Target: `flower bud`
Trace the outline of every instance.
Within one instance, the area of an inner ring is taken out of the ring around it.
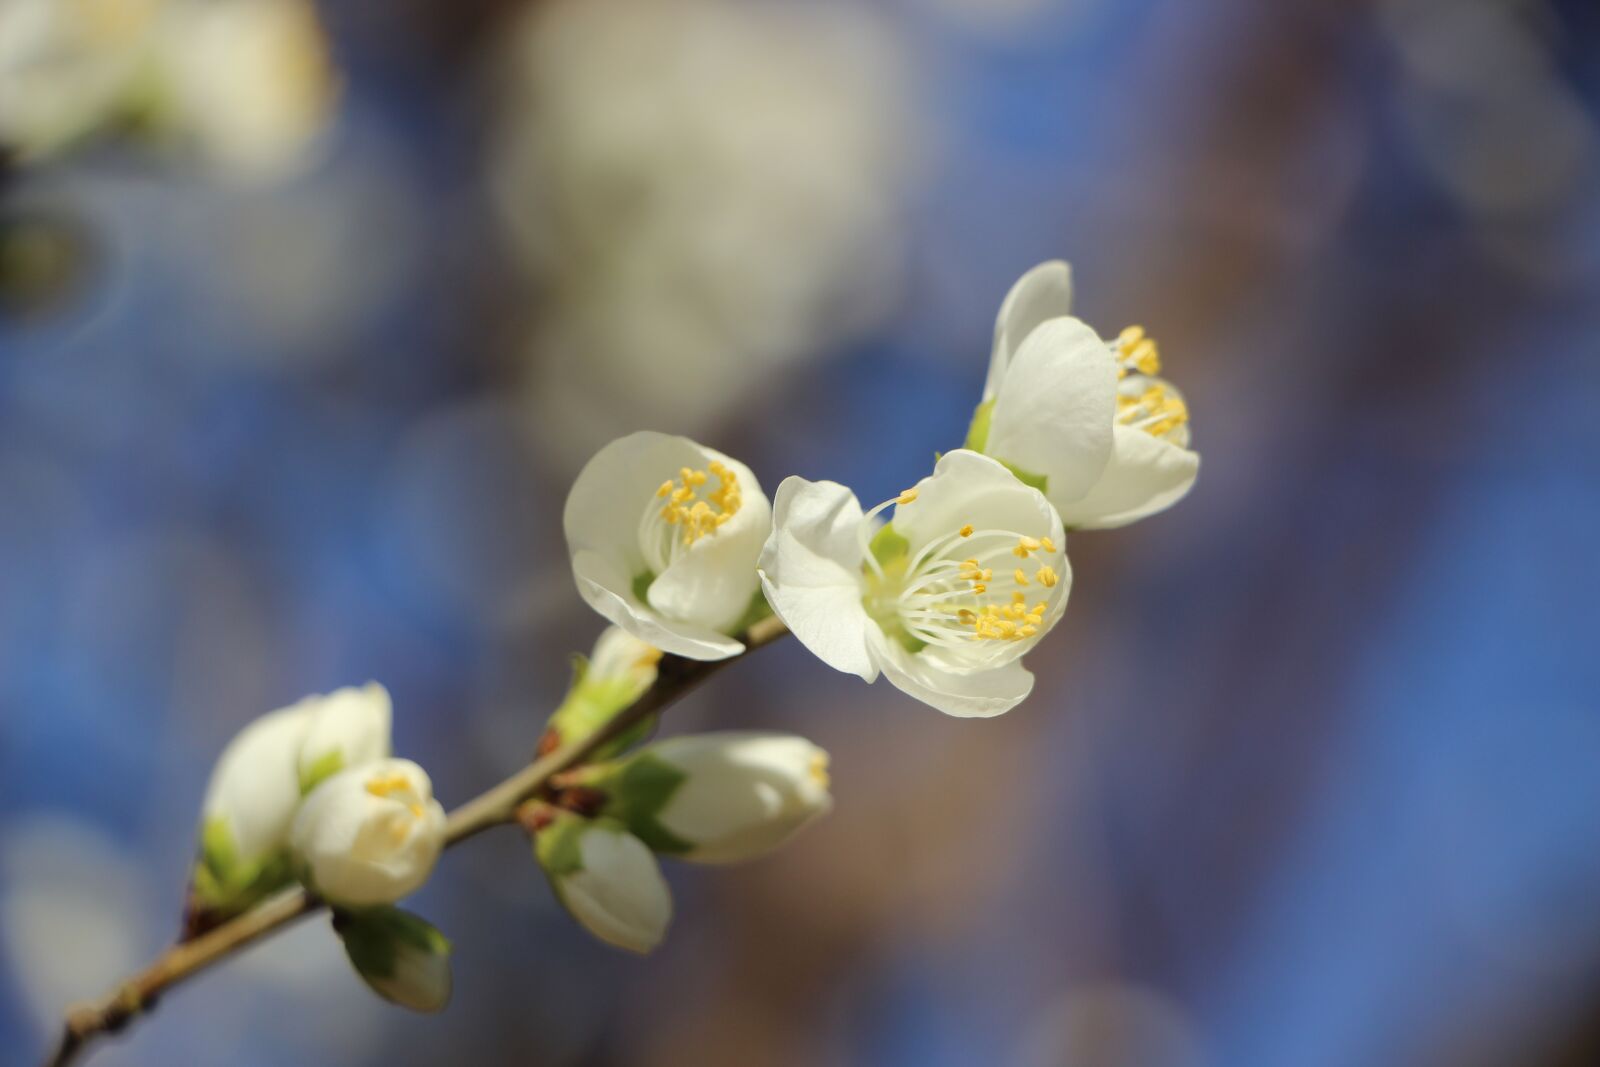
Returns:
[[[673,738],[650,746],[623,765],[612,780],[613,802],[632,830],[657,849],[693,862],[724,864],[756,858],[781,845],[812,820],[831,808],[826,752],[799,736],[754,732],[723,732]]]
[[[293,823],[289,840],[310,888],[333,903],[354,906],[389,904],[407,895],[427,881],[444,843],[446,817],[442,806],[433,799],[430,779],[420,766],[408,760],[389,759],[340,772],[318,786],[304,801]]]
[[[605,630],[597,641],[591,659],[577,658],[574,681],[566,698],[550,719],[544,748],[590,735],[634,703],[654,684],[662,651],[612,625]],[[646,722],[604,746],[597,754],[601,757],[622,750],[645,734],[653,724]]]
[[[293,879],[282,856],[288,831],[301,797],[295,767],[309,720],[309,711],[300,704],[261,716],[243,729],[226,747],[214,769],[202,808],[200,854],[194,873],[194,891],[200,908],[220,914],[235,913]]]
[[[605,943],[639,954],[651,952],[663,938],[671,918],[672,900],[656,859],[648,847],[612,819],[587,820],[567,812],[557,812],[553,821],[538,831],[534,850],[559,900],[578,923]]]
[[[425,920],[397,908],[383,907],[334,912],[334,926],[357,973],[382,998],[414,1011],[435,1012],[443,1009],[451,994],[450,942]]]
[[[209,921],[238,912],[293,880],[287,855],[288,833],[303,795],[334,772],[388,756],[391,712],[388,692],[375,682],[360,688],[344,688],[327,695],[313,695],[251,722],[229,743],[215,766],[202,808],[200,854],[194,873],[195,915]]]
[[[342,770],[386,758],[391,754],[391,699],[386,689],[375,681],[361,687],[345,687],[325,696],[307,698],[298,705],[311,708],[307,731],[299,752],[298,778],[301,794],[307,794],[325,779]]]

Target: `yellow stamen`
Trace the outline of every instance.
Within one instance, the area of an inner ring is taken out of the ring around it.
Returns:
[[[1046,565],[1040,567],[1036,573],[1035,576],[1041,584],[1047,587],[1053,587],[1058,583],[1059,577],[1052,567]]]
[[[896,499],[896,505],[905,505],[914,502],[918,497],[918,491],[914,488],[903,491]]]
[[[960,529],[959,533],[961,537],[970,537],[974,531],[974,527],[970,524],[966,524]]]
[[[686,467],[680,468],[677,480],[665,482],[656,492],[657,497],[667,500],[659,516],[666,524],[683,527],[682,544],[691,545],[702,537],[715,533],[737,513],[742,505],[741,493],[736,474],[720,461],[711,461],[706,471]],[[718,484],[702,499],[698,499],[698,492],[709,484],[714,475]]]
[[[1029,585],[1028,578],[1020,568],[1016,568],[1013,575],[1015,582],[1019,585]]]
[[[1040,539],[1040,545],[1046,552],[1053,553],[1057,551],[1056,547],[1052,539],[1048,537],[1044,537]]]

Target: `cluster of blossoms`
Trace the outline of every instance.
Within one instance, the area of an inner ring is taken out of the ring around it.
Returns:
[[[1072,314],[1071,269],[1059,260],[1031,269],[1010,291],[999,312],[987,381],[963,447],[939,457],[931,476],[868,511],[846,486],[791,477],[780,485],[770,509],[755,476],[739,462],[684,438],[640,432],[606,445],[581,472],[567,502],[565,528],[578,587],[588,603],[618,626],[666,651],[694,659],[721,659],[743,651],[735,634],[768,607],[826,664],[872,683],[882,674],[903,691],[953,716],[987,716],[1005,712],[1029,695],[1033,678],[1020,661],[1063,616],[1073,575],[1065,552],[1067,530],[1119,527],[1168,507],[1186,494],[1197,474],[1199,457],[1189,446],[1188,410],[1176,389],[1162,378],[1158,346],[1137,326],[1106,340]]]
[[[705,864],[741,863],[775,849],[831,806],[827,753],[804,738],[773,733],[710,733],[643,743],[655,724],[641,706],[628,729],[616,719],[656,685],[666,654],[697,661],[721,661],[745,650],[739,635],[774,613],[821,661],[872,683],[882,674],[902,691],[953,716],[993,716],[1022,702],[1034,684],[1021,659],[1061,620],[1073,578],[1066,552],[1068,530],[1122,525],[1171,505],[1189,489],[1197,470],[1183,400],[1161,377],[1158,348],[1136,327],[1106,341],[1071,314],[1070,272],[1064,263],[1046,263],[1023,276],[1001,306],[986,387],[963,448],[942,455],[927,478],[869,510],[842,484],[789,477],[771,502],[744,463],[681,437],[641,431],[608,444],[582,469],[562,516],[576,584],[583,598],[610,622],[547,725],[538,752],[585,745],[586,761],[545,781],[514,810],[558,899],[584,928],[611,945],[646,953],[663,939],[673,908],[658,856]],[[351,962],[379,994],[420,1011],[440,1008],[449,993],[448,943],[427,922],[392,905],[425,882],[451,830],[420,766],[390,757],[388,693],[371,684],[302,701],[251,724],[221,756],[206,800],[191,914],[197,929],[237,913],[296,879],[329,904]]]

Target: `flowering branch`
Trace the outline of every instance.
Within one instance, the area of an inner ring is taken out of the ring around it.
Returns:
[[[324,902],[305,889],[287,891],[195,938],[172,946],[141,972],[126,979],[100,999],[72,1006],[67,1012],[61,1041],[46,1063],[47,1067],[65,1067],[75,1061],[94,1038],[121,1031],[140,1015],[150,1010],[165,991],[263,938],[324,907]],[[544,791],[554,777],[585,762],[607,743],[621,737],[693,689],[732,660],[698,661],[671,655],[662,658],[655,683],[634,704],[591,733],[559,745],[508,778],[449,813],[444,845],[450,847],[490,828],[516,821],[518,808]],[[740,637],[748,653],[789,633],[776,616],[752,624]]]

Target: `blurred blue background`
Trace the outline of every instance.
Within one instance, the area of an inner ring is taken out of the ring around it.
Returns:
[[[440,1018],[413,1018],[370,997],[317,920],[178,991],[94,1063],[675,1065],[953,1067],[1576,1067],[1600,1062],[1600,669],[1593,621],[1600,578],[1600,9],[1585,0],[885,0],[881,3],[335,0],[318,8],[341,89],[293,171],[247,180],[111,135],[3,172],[0,221],[0,1039],[6,1063],[37,1060],[63,1007],[151,957],[176,933],[198,802],[213,758],[246,720],[308,693],[378,678],[394,693],[397,753],[425,762],[449,806],[518,766],[600,626],[571,588],[558,514],[576,466],[610,436],[641,427],[688,433],[747,460],[770,490],[789,473],[846,481],[868,502],[891,496],[962,438],[986,368],[992,317],[1012,279],[1047,257],[1074,262],[1080,314],[1106,334],[1142,322],[1189,400],[1204,470],[1187,501],[1131,529],[1073,535],[1073,608],[1030,662],[1041,682],[1029,702],[996,721],[948,720],[884,685],[866,688],[783,643],[673,709],[664,730],[763,725],[805,733],[834,753],[837,810],[778,857],[734,870],[672,869],[679,914],[665,948],[641,962],[591,942],[554,907],[524,842],[508,830],[451,853],[417,902],[456,942],[456,1000]]]

